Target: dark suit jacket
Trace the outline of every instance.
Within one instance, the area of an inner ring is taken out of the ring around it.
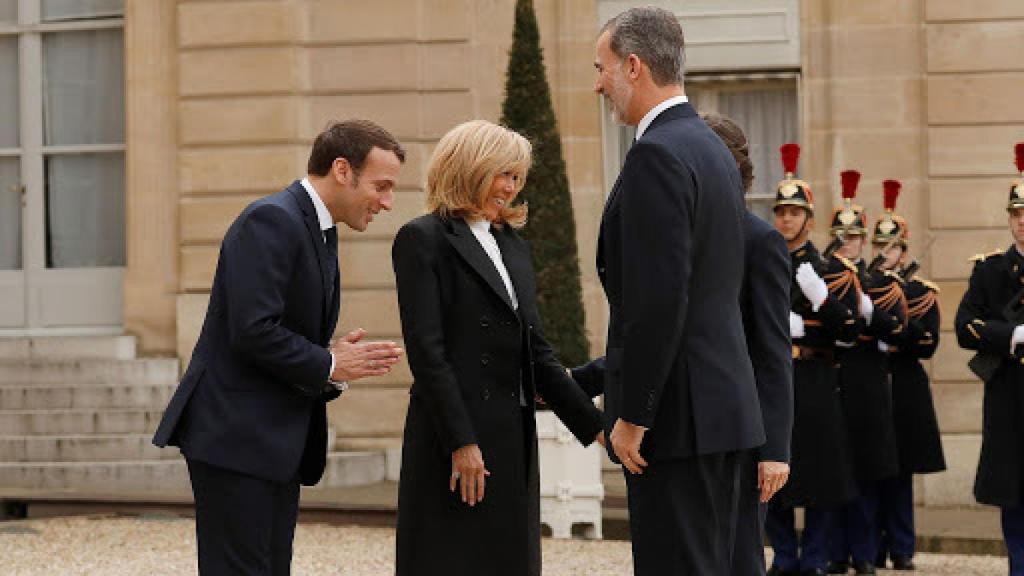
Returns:
[[[788,316],[790,310],[791,258],[784,238],[772,226],[748,212],[744,218],[745,260],[744,279],[741,294],[741,307],[746,338],[754,371],[767,442],[759,450],[759,461],[789,462],[793,415],[793,368]]]
[[[187,458],[276,482],[293,481],[297,475],[303,484],[314,485],[322,476],[326,458],[326,401],[339,395],[327,382],[332,361],[326,348],[339,316],[338,275],[328,276],[328,254],[313,204],[298,180],[283,191],[251,203],[232,224],[224,237],[204,324],[188,368],[163,417],[153,441],[157,446],[178,445]],[[333,282],[333,299],[325,301]]]
[[[404,433],[397,533],[396,574],[499,575],[521,576],[540,573],[539,480],[533,394],[538,393],[583,444],[591,443],[601,428],[601,414],[566,373],[541,333],[535,297],[535,282],[528,245],[510,228],[492,229],[520,305],[516,311],[495,266],[463,220],[427,214],[405,224],[395,238],[392,255],[395,270],[404,339],[414,380]],[[448,490],[452,451],[467,444],[479,444],[489,476],[484,503],[470,509]]]
[[[732,155],[687,103],[664,110],[627,154],[622,170],[606,204],[600,231],[597,266],[610,308],[606,359],[575,372],[585,381],[599,373],[604,382],[607,432],[618,418],[649,428],[641,452],[649,459],[665,459],[754,448],[765,440],[754,376],[746,345],[739,304],[744,258],[743,231],[744,208],[739,177]]]

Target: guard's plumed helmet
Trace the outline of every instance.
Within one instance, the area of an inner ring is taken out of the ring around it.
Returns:
[[[775,202],[772,209],[788,205],[803,207],[813,215],[813,195],[807,182],[794,178],[800,154],[800,146],[795,143],[787,143],[780,146],[780,153],[785,173],[784,179],[779,182],[777,186]]]
[[[878,245],[887,245],[895,240],[894,244],[906,248],[909,235],[907,224],[904,218],[895,214],[896,205],[902,184],[896,180],[884,180],[883,185],[883,198],[884,214],[875,222],[872,238],[872,243]]]
[[[831,222],[830,233],[834,235],[853,236],[867,234],[867,222],[863,207],[852,203],[856,195],[861,175],[858,171],[848,170],[840,173],[842,190],[843,206],[834,210]]]
[[[1011,210],[1019,208],[1024,208],[1024,142],[1019,142],[1014,146],[1015,156],[1015,163],[1021,178],[1013,182],[1011,186],[1007,210]]]

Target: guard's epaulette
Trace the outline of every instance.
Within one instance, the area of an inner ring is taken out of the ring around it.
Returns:
[[[882,275],[890,277],[896,280],[901,285],[905,284],[905,282],[901,275],[891,270],[884,270]]]
[[[920,277],[921,276],[914,275],[912,280],[920,283],[929,289],[936,293],[940,293],[941,291],[937,284],[933,282]]]
[[[858,266],[848,259],[838,254],[833,254],[834,257],[847,268],[855,273],[859,272]]]
[[[970,258],[969,261],[977,263],[982,262],[989,258],[993,256],[999,255],[1005,252],[1002,250],[996,250],[987,254],[981,253],[975,255]]]

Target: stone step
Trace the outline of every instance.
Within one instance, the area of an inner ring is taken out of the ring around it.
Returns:
[[[152,433],[159,423],[164,410],[98,409],[78,409],[74,410],[0,410],[0,436],[61,435],[103,434],[137,434]]]
[[[175,358],[142,358],[127,360],[95,359],[65,360],[47,360],[39,359],[17,360],[0,360],[0,383],[7,385],[61,385],[98,384],[170,385],[177,383],[179,378],[179,361]]]
[[[129,335],[115,335],[113,336],[79,336],[0,338],[0,359],[30,359],[53,360],[90,358],[128,360],[136,357],[136,338]]]
[[[172,384],[152,385],[118,384],[101,384],[78,386],[69,383],[53,385],[36,385],[20,386],[0,385],[0,407],[6,410],[55,409],[84,409],[88,408],[157,410],[165,408],[176,387]]]
[[[176,448],[159,448],[152,445],[152,434],[122,434],[118,435],[51,435],[29,436],[0,436],[0,462],[73,462],[139,460],[169,460],[178,458],[180,454]]]
[[[28,488],[44,490],[102,491],[115,494],[118,490],[131,491],[162,490],[190,490],[187,468],[183,459],[159,460],[80,462],[0,463],[0,488]],[[322,488],[334,488],[370,484],[384,481],[386,474],[386,457],[383,453],[365,452],[336,452],[328,455],[327,467],[323,478],[318,486]]]

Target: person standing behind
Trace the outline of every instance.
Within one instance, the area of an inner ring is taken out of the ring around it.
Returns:
[[[521,134],[479,119],[455,126],[438,143],[429,164],[426,187],[428,213],[407,223],[397,232],[392,251],[403,334],[414,379],[404,432],[396,543],[396,575],[529,576],[541,574],[540,507],[537,436],[534,397],[539,394],[584,446],[601,437],[601,414],[569,377],[541,333],[529,245],[514,231],[526,222],[527,206],[513,204],[525,181],[531,158],[531,146]]]
[[[1024,324],[1020,324],[1018,314],[1024,292],[1024,141],[1015,145],[1016,166],[1023,178],[1012,183],[1007,207],[1009,228],[1015,242],[1006,251],[977,256],[968,287],[956,313],[955,326],[958,343],[963,348],[977,352],[980,358],[989,360],[996,368],[984,381],[982,448],[973,492],[978,503],[1000,507],[1003,533],[1008,552],[1009,576],[1024,576],[1024,347]]]
[[[747,210],[744,215],[745,259],[741,304],[745,335],[754,371],[766,436],[766,444],[750,452],[750,461],[742,463],[737,524],[731,574],[738,576],[764,575],[766,570],[763,538],[765,505],[788,481],[791,437],[793,422],[793,365],[789,327],[791,264],[785,239],[776,229]],[[746,137],[741,128],[729,118],[715,113],[701,116],[728,148],[737,164],[744,193],[749,193],[754,177]]]
[[[634,567],[636,575],[695,574],[729,574],[735,524],[740,464],[748,460],[747,451],[765,442],[756,386],[743,331],[739,300],[743,271],[743,206],[739,176],[732,155],[689,105],[683,89],[683,34],[677,17],[666,9],[637,6],[614,17],[603,26],[596,43],[597,92],[604,97],[618,122],[637,127],[637,140],[627,154],[620,175],[605,204],[598,244],[597,269],[611,310],[604,367],[606,420],[610,458],[624,466],[628,493]]]
[[[152,442],[158,446],[178,445],[187,461],[195,501],[199,570],[201,574],[289,574],[300,484],[313,486],[322,477],[326,461],[327,435],[326,402],[339,396],[349,380],[388,373],[402,351],[392,342],[360,342],[364,334],[360,329],[327,346],[337,323],[340,303],[336,221],[363,232],[378,212],[392,208],[394,188],[405,152],[389,133],[369,121],[334,122],[316,137],[309,157],[307,175],[284,190],[249,204],[224,234],[204,325],[188,368],[166,410]]]
[[[844,204],[833,213],[831,233],[844,241],[837,253],[856,266],[863,291],[858,290],[861,301],[858,312],[862,329],[855,343],[841,348],[838,358],[840,365],[840,381],[854,471],[859,495],[836,514],[830,535],[832,564],[830,573],[846,574],[851,561],[856,574],[874,574],[878,547],[877,503],[879,482],[898,474],[898,458],[892,414],[892,394],[884,346],[898,344],[904,330],[906,303],[898,277],[891,272],[869,270],[861,256],[867,237],[866,217],[862,207],[853,204],[861,174],[849,169],[841,173]]]
[[[794,272],[789,323],[792,342],[794,412],[791,452],[791,473],[789,481],[768,505],[765,527],[774,551],[774,559],[769,574],[777,576],[824,575],[828,563],[827,532],[834,509],[854,498],[855,490],[848,454],[845,419],[840,397],[835,349],[837,341],[850,342],[856,340],[858,328],[854,315],[858,303],[855,268],[832,255],[822,255],[808,238],[814,223],[814,204],[811,189],[805,181],[794,178],[800,150],[797,144],[784,144],[780,150],[787,177],[778,183],[774,207],[775,227],[786,240]],[[795,507],[804,507],[804,529],[798,540],[795,523]]]
[[[940,315],[937,298],[938,288],[930,282],[901,269],[907,252],[909,232],[906,220],[894,213],[901,184],[894,180],[884,180],[884,214],[875,224],[872,237],[873,257],[885,257],[881,269],[899,273],[905,282],[904,289],[908,304],[907,327],[896,346],[881,346],[887,350],[892,380],[893,416],[900,464],[898,475],[881,481],[879,488],[879,526],[882,533],[875,568],[885,568],[888,555],[895,570],[912,570],[916,537],[914,525],[913,474],[926,474],[946,470],[939,430],[927,373],[920,360],[931,358],[937,348],[940,332]]]

